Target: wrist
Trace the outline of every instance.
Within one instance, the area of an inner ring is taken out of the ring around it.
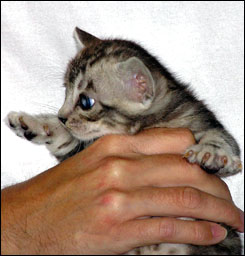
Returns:
[[[35,212],[35,209],[33,209],[33,204],[23,195],[25,194],[23,190],[20,185],[7,188],[1,191],[1,236],[1,252],[3,255],[9,254],[13,255],[24,254],[35,254],[37,246],[35,239],[33,239],[34,233],[32,229],[30,229],[32,223],[29,219],[30,211]]]

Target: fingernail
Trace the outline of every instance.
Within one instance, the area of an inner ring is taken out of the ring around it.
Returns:
[[[242,224],[238,230],[243,233],[244,233],[244,212],[240,210],[240,217]]]
[[[213,236],[213,238],[221,240],[224,240],[226,238],[227,234],[227,230],[224,228],[218,225],[213,225],[211,229]]]

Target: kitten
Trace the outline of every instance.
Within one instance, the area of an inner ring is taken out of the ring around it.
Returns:
[[[69,64],[65,76],[66,95],[64,104],[59,111],[58,116],[49,114],[32,116],[22,112],[9,112],[8,117],[8,123],[11,129],[18,135],[38,144],[45,144],[50,152],[60,161],[64,160],[84,149],[99,137],[108,134],[135,134],[144,129],[153,127],[188,128],[193,132],[197,144],[189,147],[183,156],[191,163],[198,163],[207,173],[215,173],[222,177],[232,175],[241,171],[240,150],[234,138],[229,134],[211,111],[200,101],[194,95],[185,85],[176,80],[168,70],[143,48],[131,41],[117,40],[102,40],[76,28],[75,33],[77,40],[83,47]],[[210,246],[203,246],[164,244],[149,246],[135,249],[127,254],[201,254],[205,255],[232,254],[239,255],[241,251],[241,243],[237,233],[229,228],[228,237],[218,245]]]

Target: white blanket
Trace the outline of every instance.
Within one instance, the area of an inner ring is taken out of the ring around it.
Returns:
[[[242,154],[244,160],[244,5],[243,1],[209,2],[201,1],[123,2],[88,2],[84,1],[46,2],[37,1],[31,2],[2,2],[1,35],[2,57],[1,61],[2,67],[2,135],[2,187],[25,180],[55,165],[57,161],[50,156],[44,146],[36,146],[14,135],[6,126],[3,119],[9,111],[25,111],[31,113],[51,112],[56,113],[64,99],[63,76],[68,60],[75,55],[76,49],[72,36],[75,25],[99,37],[119,37],[135,40],[139,42],[154,54],[184,81],[190,83],[197,95],[207,103],[237,140],[241,146]],[[239,174],[225,180],[230,188],[236,205],[242,209],[244,208],[244,174]]]

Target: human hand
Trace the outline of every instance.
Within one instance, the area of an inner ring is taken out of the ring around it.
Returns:
[[[180,155],[189,146],[194,143],[193,137],[189,131],[184,129],[151,129],[134,136],[122,135],[112,135],[101,138],[84,151],[26,182],[2,190],[2,247],[3,253],[18,254],[119,254],[124,253],[136,247],[164,242],[206,245],[217,243],[225,238],[225,230],[214,222],[221,222],[243,231],[243,227],[240,217],[241,211],[233,204],[227,185],[216,176],[207,174],[196,165],[189,164]],[[191,221],[176,219],[180,216],[191,217],[207,221]],[[158,218],[143,218],[148,216],[161,216]]]

